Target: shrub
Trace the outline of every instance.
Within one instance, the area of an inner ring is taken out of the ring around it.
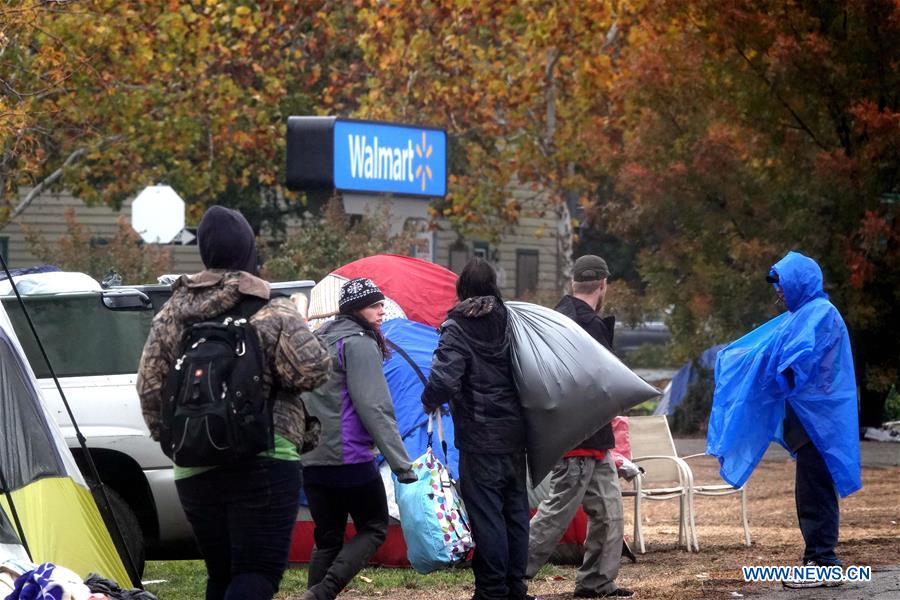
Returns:
[[[285,241],[272,247],[269,252],[271,256],[263,264],[263,277],[273,281],[308,279],[318,281],[338,267],[363,257],[386,252],[408,254],[415,239],[414,231],[404,231],[397,235],[391,235],[387,210],[354,218],[345,213],[338,199],[333,198],[319,215],[306,214],[298,227],[289,234]]]
[[[171,252],[162,246],[146,245],[122,215],[117,220],[117,233],[111,238],[98,238],[88,226],[78,222],[73,209],[68,209],[65,216],[66,233],[55,241],[49,241],[34,227],[24,226],[28,250],[44,263],[55,265],[66,271],[83,272],[100,281],[113,271],[120,276],[123,283],[155,283],[157,277],[167,271],[171,264]]]

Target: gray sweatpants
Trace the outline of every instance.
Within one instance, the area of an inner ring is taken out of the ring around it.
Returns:
[[[609,453],[604,460],[583,457],[563,459],[554,469],[551,479],[550,496],[542,502],[530,522],[529,557],[526,576],[532,578],[549,558],[575,514],[579,505],[583,507],[588,519],[588,524],[583,562],[577,573],[575,590],[609,594],[617,588],[615,581],[619,571],[624,527],[622,499],[615,464]]]

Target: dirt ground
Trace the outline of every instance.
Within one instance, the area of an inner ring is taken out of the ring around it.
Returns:
[[[741,577],[741,565],[797,565],[802,551],[802,539],[797,527],[793,495],[794,465],[792,461],[764,461],[748,483],[749,516],[752,547],[743,546],[738,496],[711,498],[698,497],[695,502],[700,553],[688,553],[676,547],[678,528],[678,504],[676,500],[642,503],[646,554],[638,556],[637,565],[624,561],[618,580],[621,586],[635,589],[637,598],[667,600],[736,598],[779,588],[779,584],[745,583]],[[900,489],[900,467],[863,469],[864,489],[841,502],[841,532],[838,552],[845,565],[868,565],[874,567],[900,563],[900,505],[897,500]],[[341,597],[362,600],[371,598],[424,599],[469,599],[472,593],[471,584],[456,587],[421,590],[391,589],[370,597],[350,588]],[[562,568],[559,575],[532,582],[531,592],[547,599],[562,600],[573,598],[574,568]],[[692,461],[696,481],[708,483],[718,482],[717,465],[713,458]],[[625,498],[626,531],[630,542],[633,528],[633,499]]]

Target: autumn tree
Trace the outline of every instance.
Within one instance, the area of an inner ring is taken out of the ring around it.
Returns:
[[[32,73],[30,87],[20,86],[23,141],[5,140],[5,146],[15,145],[15,164],[4,166],[5,203],[12,212],[25,208],[15,193],[19,187],[39,186],[59,170],[59,177],[51,181],[89,202],[101,202],[116,206],[148,184],[163,182],[173,186],[189,203],[192,218],[197,218],[207,205],[216,202],[243,209],[256,227],[278,219],[297,204],[282,190],[286,117],[291,114],[314,114],[344,109],[354,96],[353,87],[364,82],[352,60],[358,53],[352,35],[346,38],[343,21],[354,15],[350,3],[315,0],[310,2],[217,0],[199,3],[90,1],[32,4],[60,8],[40,11],[28,2],[30,21],[19,24],[7,50],[13,53],[0,66],[0,80]]]
[[[614,81],[616,55],[627,37],[634,10],[631,2],[590,1],[561,3],[543,0],[486,3],[445,0],[381,2],[359,2],[363,33],[358,39],[371,72],[368,91],[357,114],[369,118],[440,125],[450,133],[451,174],[446,202],[436,204],[438,215],[448,218],[457,229],[493,233],[525,211],[557,213],[563,222],[569,222],[566,200],[575,201],[592,193],[595,180],[605,174],[601,157],[609,146],[610,92]],[[536,192],[529,206],[512,199],[508,191],[511,183],[531,187]],[[561,243],[568,244],[570,235],[560,235]],[[560,255],[568,255],[568,245]]]
[[[92,229],[78,220],[73,210],[69,209],[66,214],[66,232],[57,240],[48,239],[38,230],[26,226],[26,239],[29,249],[41,262],[55,265],[66,271],[83,272],[100,281],[112,274],[118,275],[122,283],[133,284],[152,282],[161,274],[168,272],[171,266],[171,252],[167,248],[154,245],[145,245],[140,237],[123,217],[118,218],[116,234],[108,238],[99,238]]]
[[[311,279],[317,282],[339,266],[364,257],[382,253],[408,254],[415,240],[415,233],[411,231],[391,232],[388,210],[376,211],[363,215],[346,215],[337,196],[328,202],[320,214],[306,213],[299,225],[288,232],[285,240],[269,252],[262,269],[264,276],[274,281]]]
[[[689,0],[653,3],[631,31],[614,97],[623,144],[620,153],[612,156],[617,186],[614,195],[596,200],[595,211],[641,248],[640,269],[656,302],[671,309],[670,324],[684,359],[713,343],[731,340],[774,314],[773,295],[762,279],[771,264],[792,248],[816,257],[825,272],[827,289],[850,326],[864,398],[864,421],[878,422],[884,397],[900,373],[900,312],[900,242],[896,209],[900,181],[900,52],[894,42],[900,32],[900,7],[891,0],[850,0],[828,3]]]
[[[54,110],[50,99],[64,95],[73,78],[91,68],[86,55],[78,50],[59,43],[43,28],[54,19],[67,15],[73,8],[62,3],[48,3],[35,0],[13,0],[0,5],[0,225],[15,216],[20,205],[17,195],[20,185],[32,186],[34,194],[25,197],[23,207],[46,186],[52,185],[61,178],[64,169],[84,156],[87,148],[75,148],[65,157],[50,162],[47,155],[53,153],[48,132],[54,117]],[[43,186],[38,185],[37,178],[45,182]]]

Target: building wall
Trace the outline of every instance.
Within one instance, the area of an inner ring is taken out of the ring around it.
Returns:
[[[72,208],[79,223],[89,228],[95,237],[108,238],[114,237],[118,229],[117,220],[121,215],[130,223],[131,211],[130,201],[125,203],[120,211],[115,211],[107,206],[88,206],[79,199],[66,192],[44,194],[37,197],[17,219],[0,229],[0,239],[6,238],[7,256],[9,267],[27,267],[40,264],[39,259],[29,252],[23,225],[34,228],[49,242],[54,242],[66,234],[66,212]],[[172,256],[172,263],[169,270],[176,273],[193,273],[203,269],[197,245],[169,245]]]
[[[540,214],[537,209],[540,198],[528,190],[512,189],[511,196],[520,200],[525,208],[517,224],[505,226],[497,242],[492,244],[475,235],[461,238],[446,219],[439,220],[433,237],[435,262],[459,271],[467,260],[476,254],[484,256],[497,268],[501,290],[506,297],[550,301],[561,292],[561,265],[557,242],[560,229],[560,221],[551,209]],[[10,267],[25,267],[39,264],[39,260],[28,251],[23,224],[35,227],[48,241],[56,241],[66,233],[65,215],[67,210],[74,209],[79,222],[90,228],[96,237],[113,237],[117,230],[117,219],[120,215],[130,221],[131,213],[130,202],[126,202],[118,213],[106,206],[88,206],[67,192],[40,195],[16,221],[8,224],[0,232],[0,239],[6,238],[8,247],[7,256]],[[173,261],[168,271],[172,273],[194,273],[203,269],[197,245],[169,245]],[[536,253],[537,269],[532,275],[536,281],[536,289],[521,295],[517,279],[517,269],[520,251]],[[288,230],[294,229],[295,223],[288,223]]]
[[[475,236],[461,238],[445,219],[438,221],[435,236],[435,262],[459,272],[465,261],[477,254],[486,257],[496,268],[502,293],[508,298],[522,297],[533,300],[539,297],[551,297],[561,293],[560,274],[557,245],[557,218],[549,214],[544,216],[523,217],[513,226],[507,228],[496,243],[489,243]],[[520,253],[529,252],[537,253],[537,289],[522,295],[517,288],[517,268]]]

